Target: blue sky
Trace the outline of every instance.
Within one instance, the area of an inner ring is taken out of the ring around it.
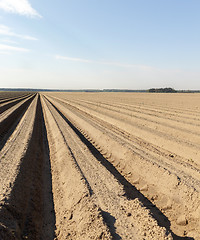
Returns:
[[[173,87],[177,89],[200,89],[200,33],[199,29],[200,23],[200,1],[189,0],[128,0],[124,1],[120,0],[59,0],[55,1],[49,0],[0,0],[0,87],[20,87],[66,89],[101,88],[146,89],[153,87]]]

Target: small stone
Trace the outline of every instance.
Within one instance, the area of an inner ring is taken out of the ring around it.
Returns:
[[[128,213],[127,216],[130,217],[131,215],[131,213]]]
[[[170,205],[166,205],[162,207],[162,210],[165,210],[163,211],[168,210],[172,208]]]
[[[148,189],[148,187],[149,186],[145,185],[143,186],[138,190],[143,191],[147,191]]]
[[[187,225],[188,222],[185,216],[184,215],[180,215],[182,216],[179,216],[177,220],[177,224],[183,226]]]
[[[139,184],[139,178],[138,178],[134,180],[131,182],[134,184]]]
[[[165,203],[167,204],[163,206],[162,209],[165,210],[172,209],[172,204],[170,200],[167,201],[169,202]]]

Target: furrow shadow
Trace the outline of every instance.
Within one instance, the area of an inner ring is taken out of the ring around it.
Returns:
[[[55,237],[55,213],[52,192],[52,187],[49,157],[49,150],[47,140],[41,103],[39,95],[36,109],[36,113],[33,130],[28,147],[25,154],[21,160],[21,163],[19,167],[19,172],[13,185],[11,193],[7,198],[4,203],[2,203],[0,211],[0,238],[5,240],[32,239],[36,240],[45,239],[53,240]],[[50,171],[45,173],[44,171]]]
[[[32,97],[25,102],[18,108],[12,113],[6,119],[0,123],[0,152],[6,142],[12,134],[16,128],[18,124],[24,115],[26,111],[35,97],[36,95],[35,93]]]
[[[102,216],[104,220],[104,221],[108,227],[112,236],[114,240],[120,240],[122,239],[121,236],[116,233],[116,229],[114,225],[116,221],[115,217],[114,217],[108,212],[104,211],[101,209],[100,209]]]
[[[10,102],[9,102],[6,104],[0,107],[0,114],[1,114],[8,109],[19,103],[19,102],[24,100],[28,98],[29,97],[31,96],[29,94],[28,96],[22,97],[19,98]]]

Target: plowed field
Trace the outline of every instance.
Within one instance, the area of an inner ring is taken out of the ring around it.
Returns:
[[[17,95],[0,93],[0,239],[6,240],[29,239],[56,240],[70,239],[74,240],[103,239],[147,239],[163,240],[168,239],[200,239],[200,109],[200,94],[104,93],[64,93],[46,92],[41,94],[21,93]]]

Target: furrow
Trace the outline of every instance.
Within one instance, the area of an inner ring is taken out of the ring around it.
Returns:
[[[26,99],[32,95],[31,94],[21,97],[17,98],[17,99],[6,102],[7,103],[0,104],[0,114],[1,114],[5,111],[18,103],[23,100]]]
[[[91,109],[88,107],[82,107],[78,106],[79,109],[89,113],[94,116],[106,121],[114,125],[119,126],[123,130],[134,134],[134,136],[144,139],[150,143],[158,146],[162,148],[169,149],[177,155],[179,155],[188,159],[192,159],[196,163],[198,164],[199,154],[199,142],[192,143],[191,137],[187,138],[180,134],[175,130],[171,131],[168,128],[168,131],[159,130],[157,124],[151,125],[154,127],[149,127],[148,123],[138,122],[130,118],[130,119],[124,117],[123,114],[117,114],[108,112],[103,109],[103,107],[101,111],[95,109]],[[70,105],[75,106],[70,103]]]
[[[91,188],[82,172],[70,147],[67,145],[65,137],[62,131],[62,123],[59,118],[57,118],[51,106],[42,99],[42,104],[44,112],[46,128],[47,128],[47,134],[49,145],[50,157],[52,169],[52,186],[56,220],[56,239],[65,239],[63,238],[72,239],[112,239],[109,229],[104,222],[104,220],[101,209],[97,205],[94,198],[92,196]]]
[[[36,95],[32,96],[27,99],[21,101],[12,107],[8,109],[0,115],[0,150],[3,146],[15,129],[17,125],[23,116],[29,106],[35,97],[35,96]]]
[[[190,163],[187,159],[181,158],[173,153],[165,150],[166,149],[159,149],[158,146],[155,146],[146,142],[142,139],[136,137],[128,132],[126,132],[115,126],[109,123],[91,115],[87,112],[85,112],[79,109],[69,105],[65,105],[77,114],[86,121],[90,123],[94,127],[99,129],[107,134],[110,138],[115,139],[120,142],[126,145],[143,158],[149,159],[153,159],[154,162],[157,162],[170,170],[170,171],[179,173],[184,177],[188,174],[188,178],[185,182],[189,185],[189,178],[191,178],[191,175],[194,177],[196,176],[196,182],[197,182],[196,186],[200,185],[199,182],[199,176],[200,170],[197,166]],[[184,174],[181,174],[181,171],[184,171]],[[194,185],[194,178],[193,180],[192,185]],[[193,170],[192,175],[191,170]]]
[[[199,217],[200,213],[200,165],[199,161],[200,137],[200,99],[199,94],[102,93],[62,93],[0,92],[0,239],[7,240],[53,240],[126,239],[150,240],[157,239],[194,240],[199,239],[200,233]]]
[[[9,140],[2,149],[0,153],[0,166],[0,176],[1,186],[0,184],[1,202],[0,216],[1,222],[1,237],[8,239],[20,239],[22,233],[20,227],[23,228],[24,223],[22,215],[23,211],[26,207],[22,205],[24,202],[23,196],[21,200],[21,194],[18,195],[20,199],[16,201],[17,194],[14,190],[16,185],[16,189],[19,189],[17,185],[17,178],[20,173],[20,168],[27,149],[32,134],[36,110],[37,98],[35,98],[22,118],[17,127],[11,136]],[[22,220],[18,223],[18,219]],[[13,198],[15,199],[13,202]]]
[[[0,92],[0,104],[2,104],[10,101],[13,100],[17,99],[17,98],[29,95],[31,93],[17,92]]]
[[[62,110],[63,114],[68,117],[89,140],[93,144],[98,147],[107,159],[114,164],[119,171],[129,180],[134,184],[135,182],[138,189],[141,189],[145,196],[152,200],[169,218],[171,222],[173,230],[178,234],[184,235],[191,231],[194,228],[198,229],[198,205],[199,193],[196,188],[199,188],[199,169],[195,168],[186,162],[181,162],[181,168],[179,163],[172,163],[176,161],[175,156],[171,157],[167,154],[168,158],[157,155],[157,160],[155,159],[157,154],[152,155],[152,153],[148,152],[146,147],[143,151],[145,144],[141,147],[141,143],[135,144],[135,139],[131,140],[130,133],[126,141],[122,141],[124,133],[123,129],[119,135],[113,134],[115,129],[107,130],[101,127],[105,125],[103,121],[98,125],[95,117],[86,113],[84,117],[82,113],[79,117],[78,110],[70,110],[70,105],[66,105],[64,109],[62,103],[54,102],[57,107]],[[177,224],[179,217],[184,214],[187,218],[188,224],[185,226],[180,226]],[[192,178],[193,172],[196,179]],[[188,165],[192,171],[188,170]],[[158,178],[162,175],[162,179]],[[166,190],[170,188],[170,192]],[[182,160],[182,159],[177,157],[177,159]],[[119,137],[121,138],[119,142]]]
[[[138,114],[133,114],[135,113],[131,112],[128,113],[119,109],[113,109],[110,105],[108,106],[103,106],[99,107],[99,106],[93,103],[92,106],[75,102],[75,105],[79,105],[77,106],[82,107],[85,109],[93,111],[97,113],[101,113],[103,115],[108,116],[112,118],[117,119],[120,121],[126,122],[127,124],[134,125],[143,130],[145,130],[145,132],[150,132],[150,133],[155,135],[156,134],[160,137],[162,136],[163,138],[175,141],[179,141],[182,144],[189,145],[187,146],[193,147],[196,149],[200,149],[199,141],[200,143],[200,129],[196,126],[188,128],[174,124],[160,121],[155,121],[155,115],[154,118],[148,118],[142,114],[142,116]],[[183,140],[187,138],[187,142]]]
[[[45,128],[40,100],[40,97],[37,95],[32,102],[9,139],[1,150],[0,155],[0,179],[1,183],[0,188],[0,239],[8,240],[29,239],[39,240],[40,239],[54,239],[54,224],[55,220],[51,189],[50,168],[48,162],[48,149],[44,142],[45,136]],[[48,216],[46,211],[50,211]]]
[[[200,126],[199,121],[200,119],[196,119],[196,123],[195,121],[191,122],[181,121],[176,119],[177,115],[176,114],[174,118],[170,118],[166,116],[166,112],[164,116],[157,115],[154,111],[152,114],[152,110],[147,109],[145,112],[144,109],[138,110],[134,107],[132,108],[128,107],[124,107],[124,105],[115,104],[109,103],[103,103],[99,104],[98,102],[91,102],[82,100],[76,101],[70,101],[76,103],[76,105],[81,105],[80,102],[82,102],[86,104],[82,106],[87,106],[87,104],[97,107],[101,106],[102,109],[102,107],[107,109],[111,111],[117,112],[125,115],[133,117],[131,118],[136,118],[154,123],[155,124],[160,124],[160,125],[165,127],[174,128],[177,130],[184,131],[187,133],[194,134],[198,134],[198,129],[200,134],[200,129],[196,128]],[[183,117],[181,117],[182,121]],[[185,119],[188,119],[188,115],[187,118]],[[170,115],[170,114],[171,113],[167,114]]]
[[[170,238],[169,229],[164,231],[164,228],[158,226],[156,221],[151,217],[151,213],[143,205],[144,200],[141,202],[136,196],[126,195],[128,190],[124,191],[124,182],[120,179],[123,178],[117,170],[113,167],[109,168],[106,163],[106,160],[96,149],[97,153],[89,147],[85,138],[64,116],[54,105],[54,112],[57,122],[60,117],[59,127],[63,126],[62,129],[63,136],[65,137],[67,144],[71,149],[84,175],[91,187],[97,202],[107,218],[111,215],[115,220],[115,236],[124,239],[134,239],[135,236],[138,239],[143,239],[145,235],[149,239],[155,239],[160,237],[160,239]],[[141,221],[140,217],[147,220]],[[130,186],[134,192],[134,188]]]

